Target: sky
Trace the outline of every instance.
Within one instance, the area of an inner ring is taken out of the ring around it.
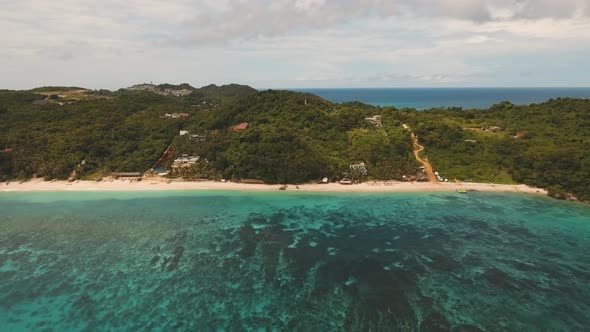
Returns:
[[[0,89],[23,89],[51,85],[80,86],[96,89],[116,89],[144,82],[180,84],[185,82],[197,87],[209,84],[241,83],[261,88],[420,87],[590,87],[590,0],[251,0],[64,0],[56,1],[34,0],[0,0]]]

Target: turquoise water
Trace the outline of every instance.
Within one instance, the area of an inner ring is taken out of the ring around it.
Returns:
[[[350,89],[302,89],[296,90],[312,93],[333,102],[339,103],[349,101],[358,101],[376,106],[395,106],[399,108],[409,107],[421,110],[442,107],[456,107],[486,109],[505,100],[517,105],[525,105],[544,102],[552,98],[566,97],[581,98],[590,98],[590,88],[383,88],[361,89],[348,88]]]
[[[170,192],[156,193],[0,193],[0,331],[123,331],[342,331],[446,331],[587,331],[590,315],[590,208],[584,205],[522,195],[478,193],[394,194],[319,194],[287,193]]]

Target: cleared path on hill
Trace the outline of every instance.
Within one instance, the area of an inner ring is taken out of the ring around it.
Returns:
[[[425,148],[419,142],[419,140],[417,136],[411,128],[406,124],[404,124],[404,128],[409,132],[411,136],[414,149],[414,153],[416,160],[424,166],[426,174],[428,177],[430,182],[435,183],[439,182],[437,177],[434,172],[433,167],[426,156],[423,160],[420,156],[420,154]]]

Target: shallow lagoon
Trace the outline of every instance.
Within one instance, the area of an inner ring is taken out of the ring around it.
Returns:
[[[432,330],[436,327],[461,331],[584,330],[590,320],[590,207],[526,195],[481,193],[339,194],[192,192],[131,193],[10,193],[0,194],[0,328],[11,331],[45,330],[64,331],[93,330],[315,330]]]

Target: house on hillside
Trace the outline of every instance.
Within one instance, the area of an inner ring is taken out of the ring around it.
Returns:
[[[381,115],[374,115],[374,116],[369,118],[365,118],[365,121],[379,127],[381,127],[383,123],[383,120]]]
[[[352,164],[350,165],[350,169],[353,171],[355,171],[364,176],[368,175],[367,174],[367,171],[365,163],[360,163],[358,164]]]
[[[185,153],[182,157],[175,159],[172,165],[172,168],[180,168],[189,167],[196,164],[200,159],[200,156],[190,156],[186,154]]]
[[[206,142],[206,135],[190,135],[190,140],[198,143],[202,143]]]
[[[242,123],[233,127],[232,129],[234,132],[238,132],[243,131],[249,128],[249,123],[245,122],[243,123]]]
[[[188,119],[190,118],[190,114],[186,113],[165,113],[164,117],[168,118],[177,119]]]
[[[147,91],[161,95],[167,96],[171,95],[176,97],[180,97],[189,95],[194,91],[187,89],[170,89],[168,88],[164,89],[160,87],[150,83],[151,84],[140,84],[131,86],[126,90],[133,91]]]
[[[178,89],[180,90],[172,89],[163,89],[165,90],[161,93],[164,95],[171,95],[176,97],[180,97],[190,95],[193,91],[186,89]]]
[[[0,153],[8,153],[6,154],[11,153],[13,152],[13,149],[11,148],[6,148],[2,150],[0,150]]]
[[[495,126],[492,126],[488,127],[482,127],[481,129],[484,131],[486,131],[494,133],[501,132],[503,129],[501,127]]]
[[[154,92],[158,90],[157,86],[153,84],[137,84],[127,88],[127,90],[132,91],[147,91]]]
[[[516,139],[523,139],[527,137],[527,134],[523,132],[519,132],[513,137]]]
[[[182,129],[179,133],[180,137],[181,136],[189,135],[189,131],[183,130]]]

